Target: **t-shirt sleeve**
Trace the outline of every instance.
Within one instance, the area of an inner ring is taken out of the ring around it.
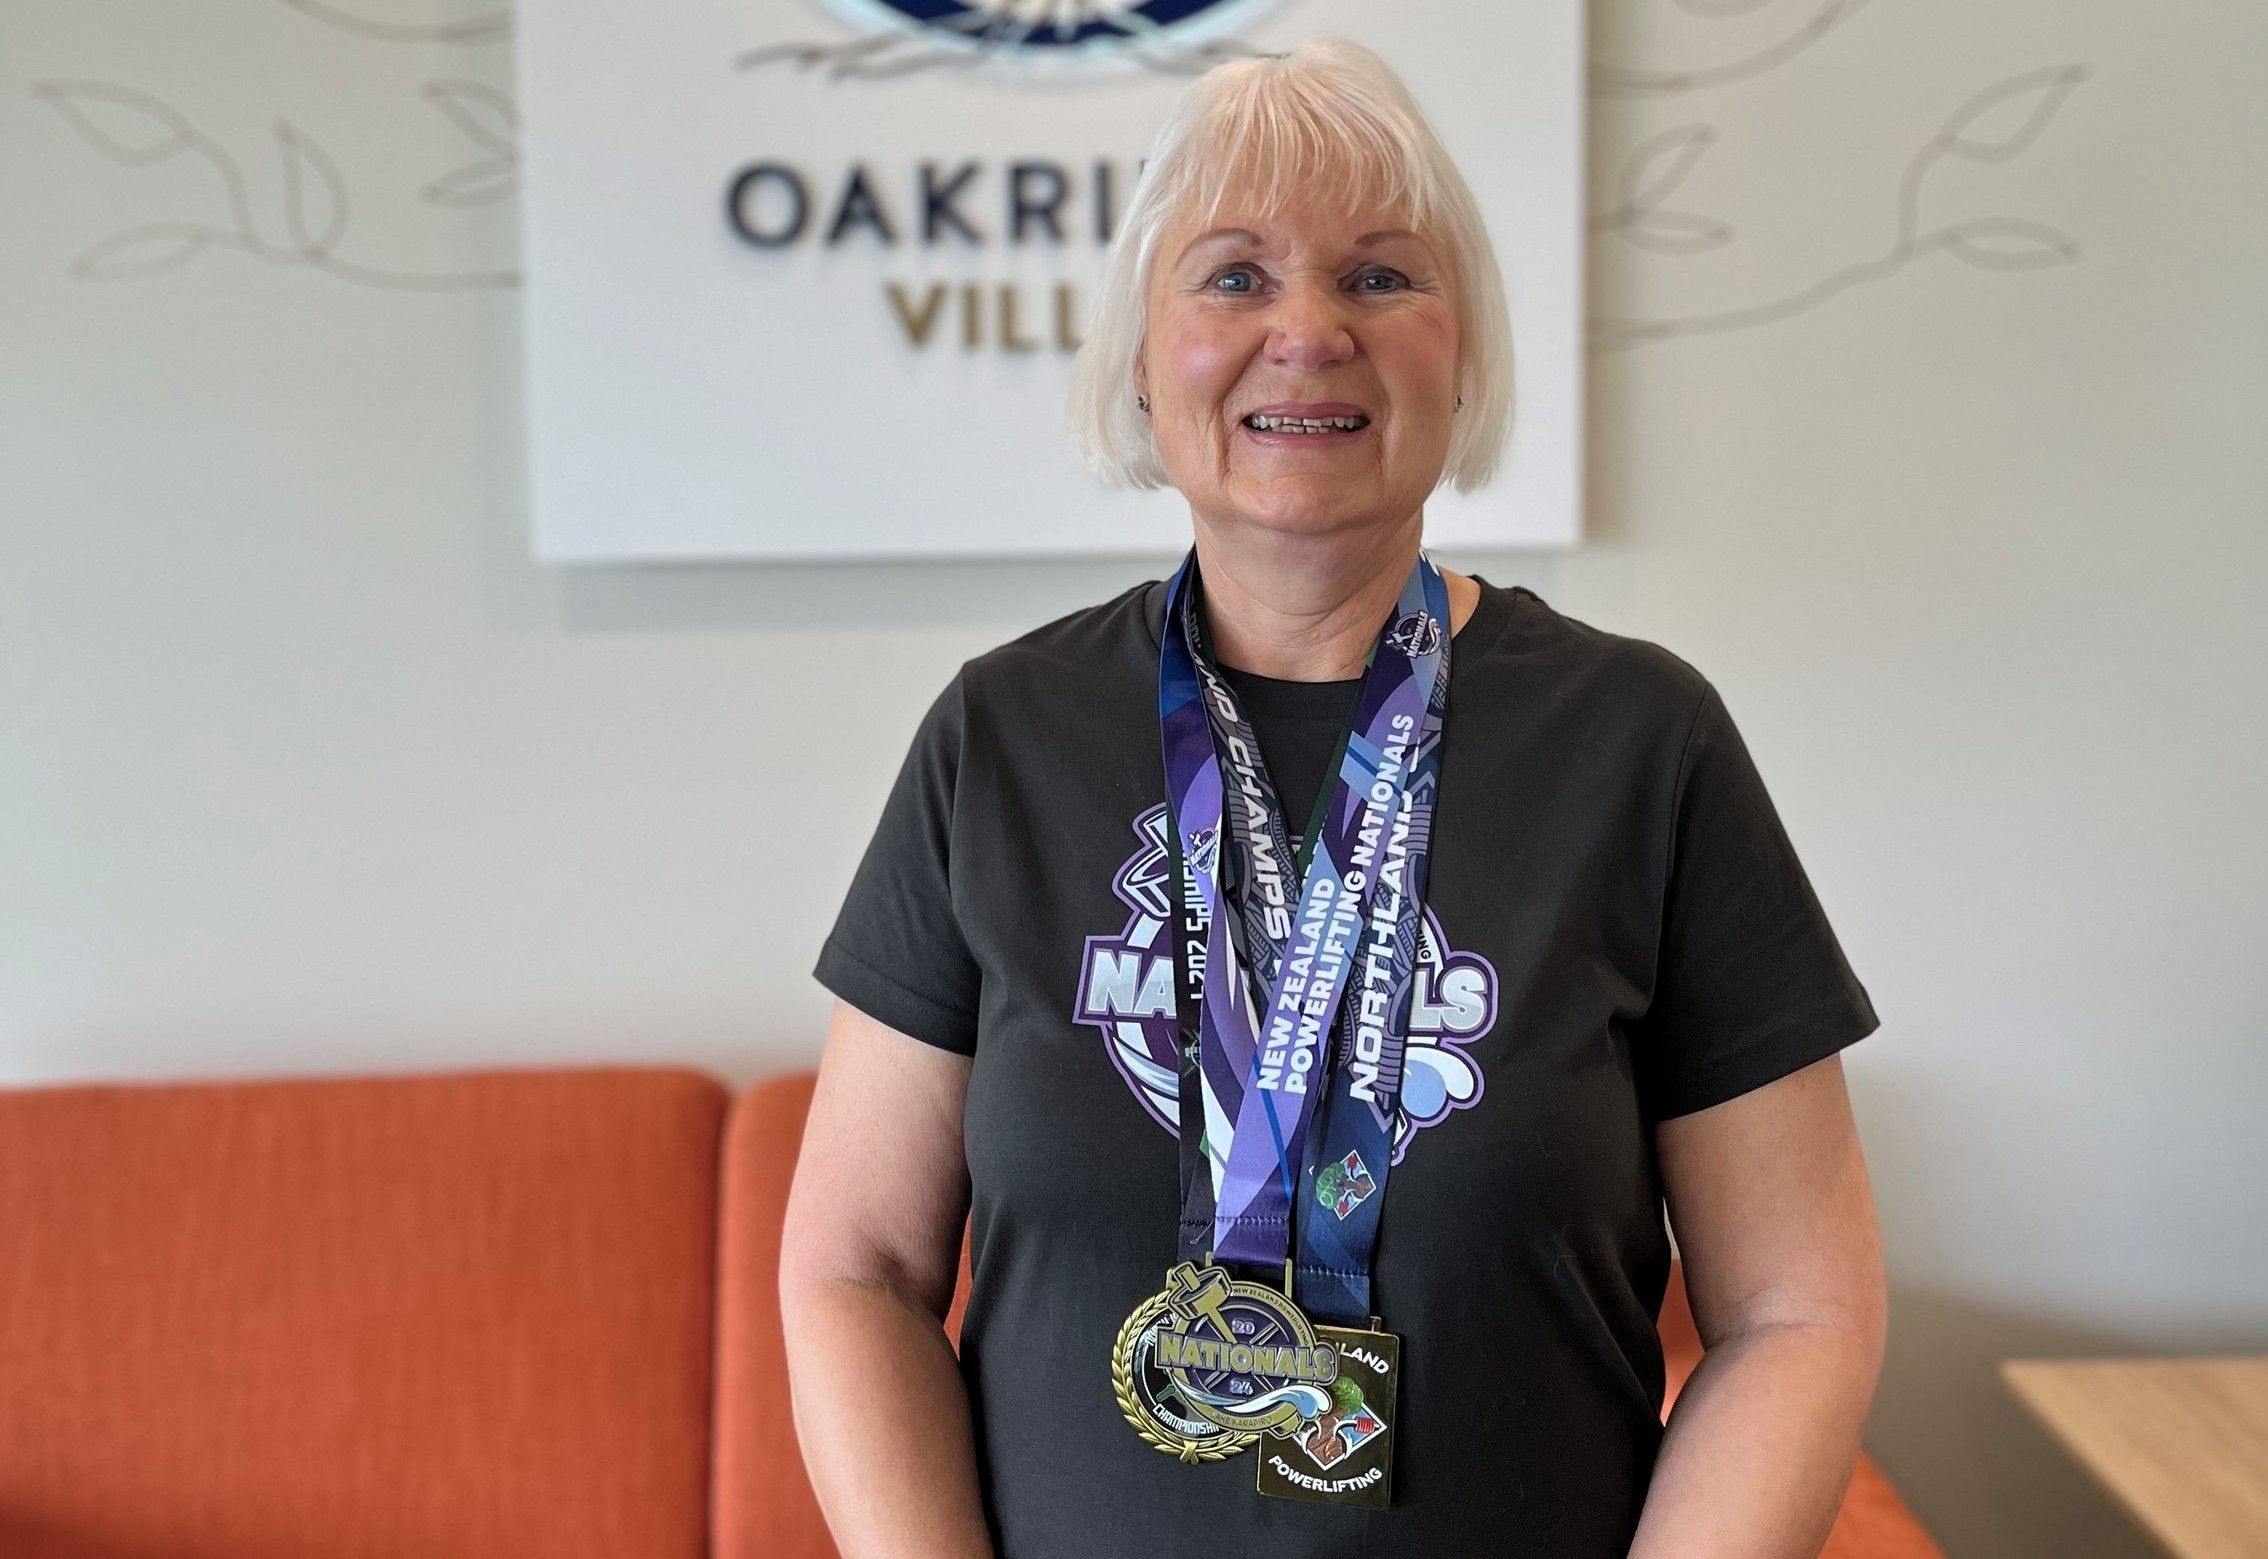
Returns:
[[[822,985],[871,1017],[917,1039],[962,1054],[975,1053],[980,972],[954,911],[950,849],[955,789],[965,727],[962,678],[958,673],[922,718],[812,974]]]
[[[1874,1007],[1841,948],[1721,695],[1706,685],[1688,734],[1675,790],[1670,859],[1654,992],[1633,1039],[1633,1068],[1645,1120],[1652,1122],[1707,1108],[1764,1085],[1856,1042],[1880,1026]]]

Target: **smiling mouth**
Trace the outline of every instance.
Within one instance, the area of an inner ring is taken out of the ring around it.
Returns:
[[[1352,434],[1368,427],[1370,419],[1360,414],[1309,418],[1252,414],[1242,419],[1241,426],[1256,433],[1311,437]]]

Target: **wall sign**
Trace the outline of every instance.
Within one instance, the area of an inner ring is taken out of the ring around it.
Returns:
[[[1080,465],[1063,430],[1063,388],[1105,246],[1157,126],[1192,74],[1216,59],[1331,32],[1365,41],[1401,70],[1459,161],[1489,223],[1511,299],[1519,398],[1511,447],[1490,488],[1428,498],[1427,536],[1434,545],[1566,545],[1579,533],[1583,218],[1582,15],[1574,0],[1489,8],[1426,0],[1386,8],[1353,0],[687,0],[651,9],[598,0],[525,0],[518,60],[524,127],[528,407],[536,556],[549,561],[1174,553],[1187,545],[1188,515],[1178,493],[1103,489]]]

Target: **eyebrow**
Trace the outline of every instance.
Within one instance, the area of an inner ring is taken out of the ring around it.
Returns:
[[[1213,229],[1197,237],[1184,247],[1179,259],[1185,259],[1199,247],[1218,240],[1234,238],[1258,246],[1262,241],[1260,235],[1251,229],[1239,227],[1222,227]],[[1400,228],[1388,228],[1365,233],[1354,240],[1354,248],[1366,248],[1392,238],[1407,238],[1423,242],[1415,232]]]

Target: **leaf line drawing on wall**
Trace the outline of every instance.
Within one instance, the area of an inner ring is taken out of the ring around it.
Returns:
[[[501,10],[476,16],[460,22],[436,24],[397,23],[365,16],[319,0],[280,0],[287,8],[341,31],[382,42],[470,44],[495,42],[510,37],[513,21],[511,10]]]
[[[2021,155],[2038,140],[2075,86],[2088,77],[2084,65],[2062,65],[2033,69],[1990,85],[1967,98],[1909,159],[1899,187],[1895,234],[1883,253],[1850,263],[1782,297],[1734,309],[1680,317],[1641,320],[1593,317],[1590,323],[1590,349],[1602,353],[1668,337],[1740,329],[1773,322],[1810,309],[1851,288],[1884,279],[1927,255],[1942,252],[1980,269],[2012,271],[2066,264],[2081,252],[2075,240],[2050,224],[2015,215],[1985,215],[1959,219],[1923,230],[1921,210],[1922,185],[1929,171],[1948,158],[2003,165]],[[1692,164],[1688,157],[1676,173],[1680,179]]]
[[[1677,70],[1657,70],[1592,61],[1589,74],[1594,96],[1651,96],[1683,93],[1726,84],[1760,75],[1800,55],[1869,4],[1871,0],[1827,0],[1797,29],[1762,49],[1721,64]],[[1733,0],[1712,5],[1703,0],[1681,0],[1686,10],[1719,19],[1759,8],[1770,0]]]
[[[451,79],[439,79],[426,83],[420,93],[489,155],[434,179],[421,188],[421,197],[433,204],[459,208],[492,203],[517,191],[519,161],[517,112],[507,95],[483,83]]]
[[[1613,232],[1639,247],[1663,253],[1696,254],[1722,247],[1733,240],[1735,229],[1721,220],[1664,208],[1661,203],[1681,185],[1705,152],[1718,140],[1714,125],[1690,124],[1659,133],[1640,146],[1623,164],[1614,205],[1590,216],[1589,227],[1593,233]]]
[[[272,264],[307,266],[358,285],[412,291],[449,291],[516,285],[516,271],[427,273],[363,265],[338,252],[352,216],[348,187],[333,158],[312,138],[280,116],[272,127],[283,176],[283,226],[289,242],[273,242],[260,228],[242,168],[231,154],[174,108],[149,94],[111,83],[49,81],[30,89],[102,155],[126,167],[147,167],[182,156],[198,157],[215,172],[224,191],[226,218],[218,222],[175,220],[142,224],[102,239],[72,259],[71,272],[79,278],[128,279],[172,270],[205,250],[232,250]],[[491,153],[489,157],[427,185],[423,194],[436,205],[471,204],[500,197],[516,178],[517,156],[509,105],[483,104],[477,83],[431,83],[426,95]]]

